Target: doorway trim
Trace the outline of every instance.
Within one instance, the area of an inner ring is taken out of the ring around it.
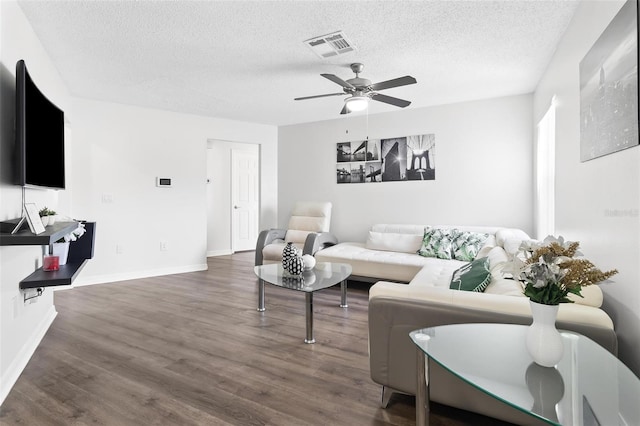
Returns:
[[[262,144],[255,142],[247,142],[209,138],[206,145],[207,161],[207,183],[205,192],[207,216],[207,240],[206,253],[207,257],[232,254],[232,233],[231,212],[233,207],[231,197],[231,151],[233,147],[238,149],[257,150],[258,154],[258,212],[257,225],[259,230],[262,222]]]

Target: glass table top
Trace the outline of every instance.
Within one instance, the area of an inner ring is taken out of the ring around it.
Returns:
[[[428,357],[458,377],[489,395],[550,424],[567,425],[640,425],[640,380],[612,354],[587,337],[575,333],[561,331],[564,343],[564,356],[556,366],[551,368],[542,367],[534,363],[525,347],[525,337],[527,326],[507,324],[460,324],[427,328],[410,332],[410,338]]]
[[[285,271],[280,263],[255,266],[254,271],[259,278],[273,285],[304,292],[313,292],[333,286],[340,283],[346,279],[351,275],[352,269],[349,264],[326,262],[317,262],[315,267],[309,271],[304,271],[301,276],[294,276]]]

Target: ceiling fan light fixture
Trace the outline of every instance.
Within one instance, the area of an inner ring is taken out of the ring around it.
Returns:
[[[368,106],[369,98],[368,96],[355,95],[350,97],[345,100],[345,104],[347,109],[352,112],[356,112],[365,110]]]

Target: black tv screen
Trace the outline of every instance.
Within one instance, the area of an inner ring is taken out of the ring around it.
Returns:
[[[25,186],[32,186],[59,189],[65,189],[64,122],[64,113],[51,102],[47,98],[34,83],[28,72],[24,60],[19,60],[16,66],[16,142],[18,162],[18,184]]]

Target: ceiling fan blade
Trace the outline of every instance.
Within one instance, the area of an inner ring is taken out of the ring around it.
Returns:
[[[403,86],[417,83],[416,78],[409,76],[405,76],[394,79],[372,84],[371,89],[375,91],[387,89],[395,87]]]
[[[332,74],[321,74],[321,76],[326,78],[333,82],[338,84],[345,88],[351,89],[355,89],[355,87],[349,83],[336,76]]]
[[[347,107],[346,104],[343,107],[343,108],[340,113],[342,115],[347,114],[351,112]]]
[[[335,93],[329,94],[317,95],[304,97],[300,97],[293,99],[296,100],[304,100],[317,98],[328,97],[332,96],[345,95],[344,91],[340,93]]]
[[[374,100],[389,104],[403,108],[408,106],[412,103],[411,102],[405,100],[376,93],[370,96]]]

